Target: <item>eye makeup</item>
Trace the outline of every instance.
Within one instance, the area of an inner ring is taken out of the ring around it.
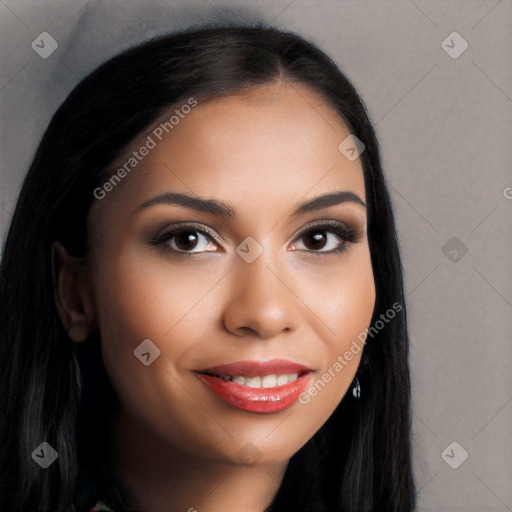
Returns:
[[[308,252],[320,256],[344,253],[351,244],[357,243],[361,239],[362,235],[361,230],[355,229],[344,222],[333,219],[315,221],[309,224],[295,239],[300,240],[309,236],[309,243],[321,245],[322,241],[328,237],[317,235],[326,234],[334,235],[341,241],[335,248],[328,250],[302,249],[294,249]],[[185,249],[187,248],[179,248],[176,242],[178,241],[187,243],[197,241],[202,237],[216,244],[220,245],[219,237],[212,231],[202,224],[198,224],[189,222],[172,225],[155,238],[151,239],[149,244],[153,246],[160,247],[164,250],[178,256],[196,256],[208,252],[219,252],[215,250],[212,251],[204,250],[192,252]],[[293,246],[297,244],[293,241]],[[190,248],[195,250],[195,246]]]

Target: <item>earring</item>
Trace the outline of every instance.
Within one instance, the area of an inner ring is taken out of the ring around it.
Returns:
[[[352,393],[355,398],[360,398],[360,396],[361,390],[359,381],[357,377],[355,378],[356,382],[352,390]]]

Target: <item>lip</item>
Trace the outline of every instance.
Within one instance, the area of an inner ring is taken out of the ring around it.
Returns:
[[[268,361],[240,361],[194,371],[195,375],[209,389],[226,402],[235,407],[245,411],[261,413],[271,413],[283,410],[293,405],[297,400],[299,396],[307,387],[310,381],[312,369],[300,364],[280,359],[275,359]],[[261,376],[278,373],[298,373],[298,378],[292,382],[270,388],[255,388],[220,379],[219,375],[230,376],[243,375],[247,377]]]
[[[288,360],[280,359],[273,359],[268,361],[256,360],[249,360],[237,361],[230,363],[202,369],[195,370],[196,372],[217,375],[226,375],[230,376],[243,375],[248,377],[261,376],[279,373],[296,373],[300,374],[309,371],[313,371],[312,369],[300,364]]]

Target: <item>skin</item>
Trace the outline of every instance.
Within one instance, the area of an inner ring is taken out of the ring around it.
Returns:
[[[92,253],[82,271],[73,274],[69,258],[60,244],[54,244],[60,259],[58,305],[62,320],[73,342],[84,342],[94,327],[100,330],[103,360],[119,401],[111,423],[112,461],[142,512],[189,510],[219,512],[231,509],[263,512],[279,488],[288,461],[327,420],[349,388],[360,361],[361,351],[306,405],[298,402],[278,413],[252,413],[231,406],[207,389],[191,371],[237,360],[288,359],[314,369],[312,382],[321,377],[370,323],[375,303],[375,289],[367,237],[365,207],[352,201],[295,216],[290,215],[298,203],[333,191],[348,190],[365,200],[364,179],[360,160],[348,161],[337,148],[350,132],[341,119],[315,92],[305,87],[281,82],[198,104],[105,199],[94,202],[88,217]],[[228,202],[237,213],[237,219],[229,219],[175,205],[160,204],[135,211],[144,202],[170,190]],[[170,225],[188,221],[210,228],[220,240],[209,239],[200,233],[193,256],[174,256],[168,249],[177,247],[175,238],[157,247],[149,243]],[[348,243],[345,252],[316,255],[343,243],[329,228],[320,231],[328,238],[315,249],[308,245],[308,227],[314,220],[340,220],[361,234],[358,243]],[[135,348],[148,338],[162,351],[150,366],[144,366],[134,355]],[[264,250],[250,265],[235,252],[238,245],[250,235]],[[256,464],[246,463],[243,458],[251,448],[256,454]],[[117,160],[125,163],[133,147]]]

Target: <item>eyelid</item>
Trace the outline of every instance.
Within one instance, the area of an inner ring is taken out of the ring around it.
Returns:
[[[334,227],[346,229],[347,233],[354,232],[355,234],[359,233],[359,229],[355,226],[351,227],[352,226],[348,223],[342,220],[332,219],[318,219],[311,222],[299,232],[302,234],[310,230],[317,227],[330,227],[328,226]]]
[[[184,221],[168,226],[159,234],[153,239],[149,242],[153,245],[158,245],[162,243],[172,236],[175,232],[188,229],[194,230],[200,233],[205,234],[211,237],[217,244],[221,245],[222,237],[216,234],[214,230],[208,226],[204,224],[191,221]]]

